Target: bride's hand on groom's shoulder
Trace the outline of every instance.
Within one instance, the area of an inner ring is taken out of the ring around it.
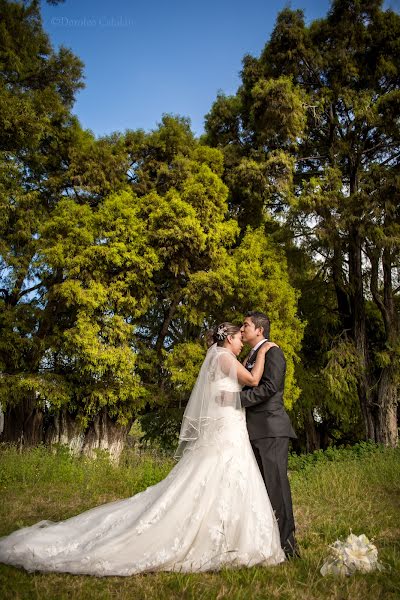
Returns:
[[[259,349],[258,350],[261,354],[261,355],[265,354],[273,347],[279,347],[276,343],[268,341],[261,345]],[[250,352],[244,359],[242,363],[244,367],[247,363],[250,355]]]
[[[260,352],[261,350],[265,355],[271,348],[275,347],[279,347],[278,346],[276,343],[268,341],[269,342],[265,342],[260,348]]]

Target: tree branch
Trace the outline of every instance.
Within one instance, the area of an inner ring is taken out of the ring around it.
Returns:
[[[39,282],[39,283],[32,287],[22,291],[19,294],[19,298],[20,298],[25,295],[38,289],[44,285],[43,282]]]

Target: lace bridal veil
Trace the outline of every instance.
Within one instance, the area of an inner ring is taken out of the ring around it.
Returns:
[[[232,415],[232,411],[241,411],[240,397],[239,393],[241,388],[237,379],[236,358],[230,350],[213,344],[208,351],[191,394],[183,416],[179,438],[179,444],[175,455],[178,459],[188,452],[203,445],[210,446],[218,444],[220,431],[225,418]]]

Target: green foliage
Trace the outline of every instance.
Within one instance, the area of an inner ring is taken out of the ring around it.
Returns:
[[[175,345],[172,351],[167,354],[165,362],[165,366],[169,371],[171,376],[171,380],[177,392],[181,392],[184,398],[191,391],[194,385],[202,363],[204,359],[204,344],[189,342],[185,342]]]
[[[190,138],[186,121],[164,117],[159,129],[149,134],[134,132],[127,133],[136,170],[132,185],[141,200],[149,199],[144,214],[153,236],[151,242],[153,248],[158,249],[161,265],[153,277],[155,287],[152,306],[141,321],[142,327],[136,331],[141,345],[151,345],[156,349],[150,368],[146,357],[142,360],[140,351],[138,357],[139,368],[146,389],[157,395],[159,404],[169,403],[171,407],[184,405],[195,379],[205,351],[199,342],[202,334],[211,324],[229,318],[238,323],[246,311],[255,306],[276,313],[276,330],[288,357],[288,405],[295,401],[298,393],[293,376],[293,364],[301,335],[301,328],[295,314],[296,296],[287,284],[287,273],[285,260],[272,240],[265,240],[260,232],[249,232],[240,240],[238,222],[228,216],[228,190],[219,177],[222,167],[222,153]],[[164,143],[165,139],[178,140],[168,152]],[[279,155],[276,155],[274,168],[278,174]],[[146,431],[150,420],[145,418],[143,427]],[[285,337],[293,341],[284,343]]]
[[[82,62],[68,50],[61,48],[54,52],[45,33],[42,29],[38,3],[19,3],[1,1],[0,6],[2,17],[0,25],[0,60],[1,66],[0,89],[0,210],[1,217],[0,258],[1,275],[0,320],[0,366],[4,374],[1,381],[1,404],[23,398],[27,391],[46,390],[53,396],[64,397],[69,392],[65,386],[57,392],[53,393],[59,382],[57,376],[38,376],[39,364],[46,351],[47,337],[55,326],[55,306],[45,300],[46,292],[57,277],[46,273],[43,279],[37,261],[41,246],[39,228],[49,217],[66,184],[68,147],[74,143],[79,127],[70,112],[76,91],[81,88]]]
[[[119,195],[109,196],[97,209],[66,199],[60,201],[40,230],[42,248],[38,262],[43,270],[43,278],[62,272],[62,277],[51,289],[52,300],[57,303],[59,314],[63,309],[67,317],[55,336],[47,339],[46,362],[52,364],[56,376],[53,380],[60,383],[59,399],[66,400],[65,391],[69,392],[68,402],[83,422],[96,414],[102,406],[107,406],[110,415],[124,425],[132,418],[140,396],[139,379],[135,372],[135,354],[132,349],[134,328],[132,318],[137,320],[148,308],[152,291],[150,282],[152,274],[159,264],[159,259],[149,240],[146,225],[140,217],[141,204],[130,192],[124,192]],[[54,400],[54,396],[45,396],[46,401]],[[42,386],[38,390],[43,394],[47,388]]]
[[[234,254],[238,276],[238,284],[234,291],[235,301],[235,309],[244,314],[247,310],[259,310],[267,313],[271,321],[271,338],[282,347],[287,361],[287,366],[285,388],[285,405],[290,409],[295,403],[299,394],[299,389],[296,384],[294,374],[295,365],[302,338],[303,327],[296,313],[297,309],[297,296],[295,291],[288,281],[287,266],[286,259],[283,252],[278,250],[272,239],[266,236],[262,228],[253,231],[249,229]]]
[[[338,411],[341,409],[340,402],[347,403],[347,401],[357,397],[357,384],[360,372],[362,369],[362,362],[353,343],[345,339],[341,339],[328,353],[328,362],[324,370],[330,391],[337,402],[336,406]]]
[[[294,471],[309,472],[312,477],[312,469],[315,465],[323,467],[326,463],[335,462],[333,463],[353,461],[363,461],[369,458],[373,458],[380,454],[384,454],[386,450],[383,445],[376,444],[371,441],[366,442],[360,442],[349,447],[330,447],[325,450],[319,450],[306,454],[300,454],[290,453],[288,461],[289,470]],[[396,450],[395,456],[399,457],[399,450]]]
[[[267,144],[272,147],[276,144],[278,146],[295,143],[303,134],[306,124],[306,117],[303,107],[305,103],[305,96],[301,89],[293,85],[293,81],[285,76],[274,80],[260,78],[251,90],[252,102],[249,121],[250,127],[257,132],[260,144]]]
[[[176,450],[178,443],[178,436],[183,415],[184,409],[177,407],[157,407],[156,409],[146,413],[140,417],[140,424],[143,434],[140,440],[140,446],[146,448],[147,445],[168,456],[172,456]]]

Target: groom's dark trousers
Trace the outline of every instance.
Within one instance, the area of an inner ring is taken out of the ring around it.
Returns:
[[[241,403],[246,409],[247,426],[250,439],[257,462],[265,483],[268,494],[278,522],[282,547],[288,556],[296,553],[295,528],[290,487],[287,474],[289,438],[296,438],[288,416],[284,408],[283,401],[284,383],[286,368],[286,363],[282,350],[278,347],[272,347],[266,354],[263,376],[258,386],[254,387],[245,387],[241,393]],[[257,354],[257,350],[246,366],[250,372],[254,365]]]

